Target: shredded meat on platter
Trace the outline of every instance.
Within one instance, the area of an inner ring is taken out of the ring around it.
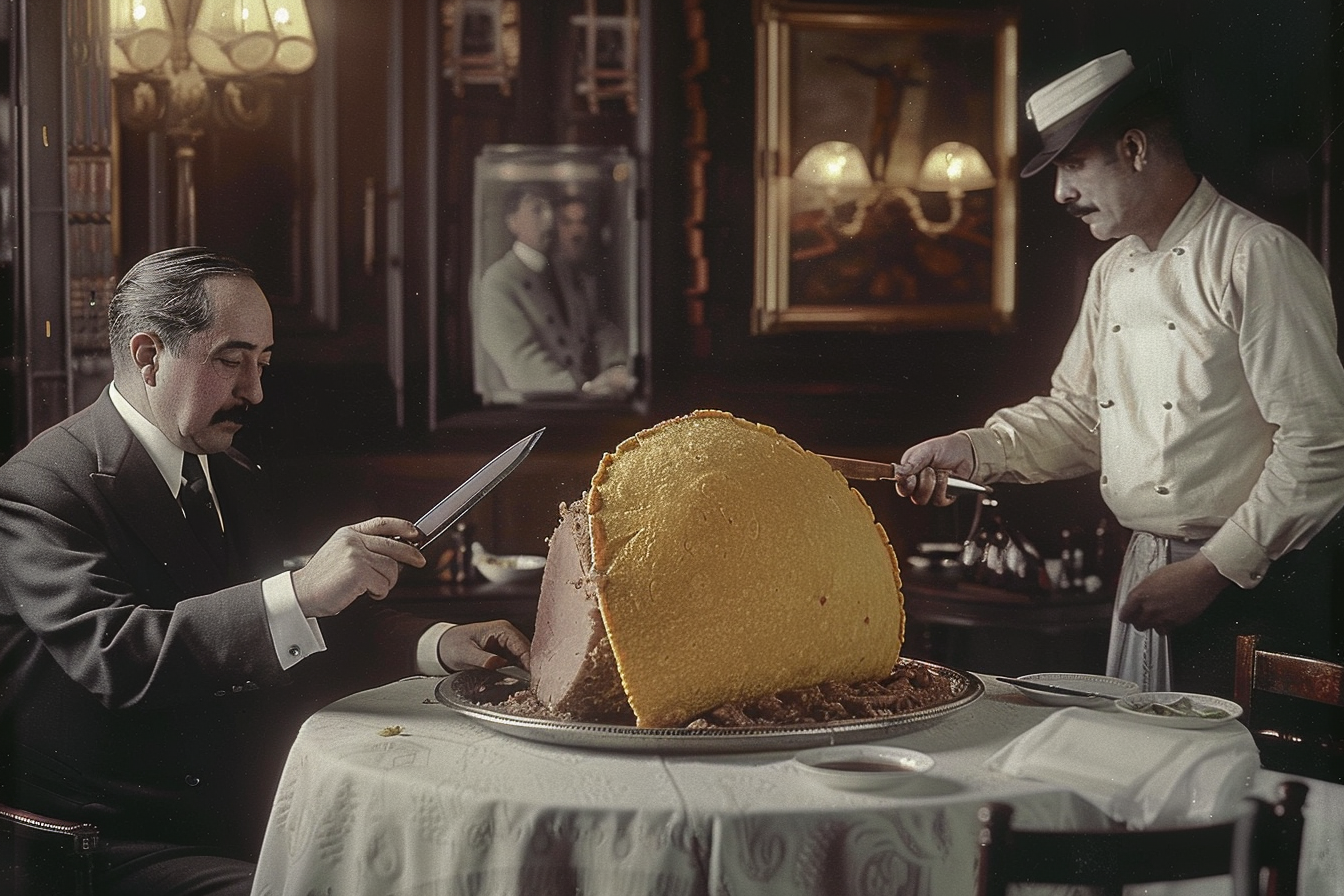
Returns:
[[[960,696],[964,683],[921,664],[902,661],[883,679],[852,683],[828,682],[806,688],[787,690],[756,698],[724,704],[689,721],[684,727],[693,730],[792,726],[890,717],[950,702]],[[495,706],[514,715],[561,721],[578,721],[572,715],[552,713],[528,690],[522,690]]]

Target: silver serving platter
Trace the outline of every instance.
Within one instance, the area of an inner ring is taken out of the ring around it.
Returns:
[[[488,728],[513,737],[553,745],[612,751],[673,754],[694,754],[790,751],[811,747],[882,739],[924,728],[942,717],[967,707],[984,693],[984,683],[974,675],[925,661],[905,659],[901,663],[921,665],[957,684],[956,696],[944,703],[883,717],[797,725],[703,729],[669,728],[639,728],[634,726],[545,719],[511,713],[497,704],[516,691],[527,689],[527,683],[497,671],[477,669],[462,671],[441,680],[435,690],[437,701]]]

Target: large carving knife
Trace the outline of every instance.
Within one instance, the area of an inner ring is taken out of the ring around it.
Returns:
[[[543,433],[543,428],[520,440],[489,462],[438,503],[415,524],[422,535],[412,543],[421,550],[461,517],[505,478],[526,458]]]
[[[849,479],[868,480],[893,480],[897,479],[894,463],[889,463],[833,456],[819,455],[835,469]],[[947,488],[980,493],[992,493],[992,488],[955,477],[948,477]]]

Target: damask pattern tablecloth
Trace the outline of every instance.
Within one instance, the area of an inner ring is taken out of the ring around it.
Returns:
[[[346,698],[308,719],[292,748],[272,810],[253,896],[551,896],[557,894],[596,896],[811,896],[840,893],[850,896],[963,896],[974,890],[978,806],[991,798],[1013,803],[1018,826],[1065,829],[1106,824],[1101,810],[1064,788],[989,771],[985,759],[1053,712],[988,679],[984,698],[934,724],[885,741],[935,756],[932,772],[895,790],[853,793],[821,786],[791,762],[792,753],[658,756],[563,748],[498,734],[442,706],[432,695],[437,679],[417,677]],[[1338,843],[1324,847],[1323,861],[1344,854]],[[401,734],[383,736],[388,726],[401,726]]]

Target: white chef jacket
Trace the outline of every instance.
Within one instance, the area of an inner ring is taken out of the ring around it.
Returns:
[[[1259,583],[1272,559],[1304,546],[1344,505],[1344,374],[1336,344],[1336,320],[1328,281],[1319,263],[1299,239],[1220,196],[1207,181],[1202,181],[1152,251],[1137,235],[1121,239],[1093,265],[1080,315],[1052,378],[1050,394],[993,414],[982,428],[967,430],[975,450],[977,480],[1032,482],[1071,477],[1100,469],[1102,496],[1123,526],[1172,538],[1208,539],[1202,550],[1225,577],[1248,589]]]

